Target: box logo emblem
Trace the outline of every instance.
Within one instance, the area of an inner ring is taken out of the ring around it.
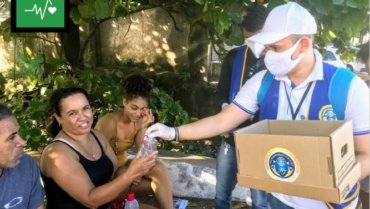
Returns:
[[[290,151],[284,148],[279,147],[275,147],[277,148],[270,149],[267,153],[265,157],[265,168],[270,177],[276,180],[291,182],[295,181],[299,175],[300,171],[300,166],[298,161],[294,154]]]
[[[337,120],[337,117],[333,109],[332,105],[328,104],[330,105],[326,105],[322,107],[321,108],[319,112],[319,120],[329,121],[330,120]]]

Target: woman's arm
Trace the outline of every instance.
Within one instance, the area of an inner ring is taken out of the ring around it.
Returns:
[[[115,198],[126,188],[131,184],[134,179],[145,174],[154,166],[155,162],[154,158],[157,153],[154,153],[146,158],[135,158],[131,164],[127,171],[118,176],[111,181],[96,188],[91,181],[88,175],[80,163],[77,154],[64,144],[60,143],[54,143],[44,150],[41,161],[41,170],[46,176],[50,177],[65,191],[73,198],[80,202],[82,204],[90,208],[96,208],[103,204],[111,201]]]

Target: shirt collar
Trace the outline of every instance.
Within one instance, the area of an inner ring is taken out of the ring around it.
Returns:
[[[315,62],[313,71],[311,73],[306,80],[297,86],[295,87],[303,87],[307,85],[308,83],[312,81],[323,80],[323,66],[322,55],[320,54],[318,50],[314,49]],[[287,85],[292,86],[292,83],[286,74],[282,76],[276,76],[274,77],[275,79],[280,81],[284,81]]]

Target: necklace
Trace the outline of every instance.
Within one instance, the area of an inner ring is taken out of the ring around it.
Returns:
[[[83,148],[87,154],[95,160],[98,158],[96,154],[93,152],[87,151],[90,150],[84,147]],[[69,138],[75,141],[77,141],[76,139],[72,137],[63,130],[62,129],[63,134],[67,136]],[[90,138],[88,135],[88,139],[90,140]]]

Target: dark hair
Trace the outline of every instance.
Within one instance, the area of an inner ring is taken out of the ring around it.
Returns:
[[[126,100],[130,100],[139,97],[141,97],[149,101],[150,101],[151,91],[152,91],[151,80],[146,77],[143,75],[135,73],[136,74],[131,74],[126,77],[123,83],[123,88],[125,95]]]
[[[361,45],[360,44],[360,48],[357,54],[357,57],[363,62],[367,62],[369,59],[369,42],[367,42],[365,43]]]
[[[61,114],[61,106],[62,100],[70,96],[81,93],[82,94],[88,99],[88,93],[83,88],[75,87],[71,87],[69,88],[61,88],[54,91],[51,96],[49,101],[50,109],[52,114],[56,113],[59,117]],[[52,137],[54,137],[58,134],[61,129],[55,117],[53,121],[48,128],[48,132],[50,133]]]
[[[10,117],[13,116],[13,113],[11,109],[6,106],[2,104],[0,104],[0,120],[2,120]]]
[[[267,8],[261,5],[257,4],[253,4],[249,6],[244,8],[242,21],[241,25],[246,31],[251,32],[256,32],[262,28],[268,15],[269,11]]]

